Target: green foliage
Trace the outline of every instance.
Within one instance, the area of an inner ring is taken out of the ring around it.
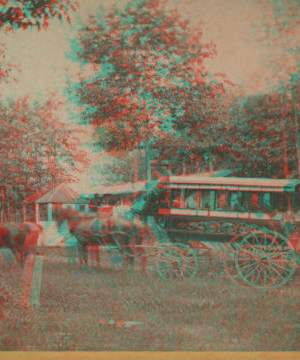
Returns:
[[[177,12],[165,10],[159,1],[145,0],[140,2],[132,1],[123,9],[115,7],[109,11],[91,16],[89,22],[83,26],[79,33],[77,55],[85,63],[93,64],[95,70],[92,77],[81,82],[76,90],[81,103],[86,106],[83,116],[83,121],[95,126],[95,141],[102,150],[132,150],[139,144],[163,139],[166,134],[179,133],[183,132],[182,126],[189,122],[193,110],[191,104],[201,100],[203,95],[214,91],[215,86],[209,86],[210,79],[204,71],[203,60],[215,54],[214,45],[202,45],[201,40],[201,31],[190,27],[188,22],[183,20]],[[190,129],[194,128],[191,122]]]
[[[78,170],[79,166],[85,165],[87,160],[84,152],[79,150],[79,140],[75,132],[69,129],[56,118],[53,110],[58,104],[50,100],[44,104],[39,104],[29,105],[26,99],[17,99],[19,100],[9,102],[7,106],[2,105],[0,108],[1,127],[0,125],[0,156],[2,204],[10,201],[10,205],[17,204],[21,205],[22,200],[27,196],[49,183],[69,182],[75,179],[71,172]]]
[[[61,21],[65,17],[69,23],[71,22],[68,12],[71,10],[75,11],[78,6],[76,2],[69,0],[13,0],[15,1],[7,0],[0,0],[0,28],[13,29],[42,28],[47,28],[49,19],[57,18]]]
[[[89,173],[91,180],[91,186],[107,185],[108,184],[121,183],[134,181],[134,161],[136,160],[138,175],[138,180],[145,180],[146,178],[145,159],[142,153],[138,151],[134,151],[129,153],[123,153],[121,154],[117,153],[117,157],[113,156],[103,155],[98,165],[93,166]]]

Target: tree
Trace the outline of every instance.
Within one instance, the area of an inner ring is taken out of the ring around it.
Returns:
[[[293,119],[293,109],[289,97],[288,86],[285,90],[281,88],[271,93],[240,98],[235,100],[235,106],[232,107],[231,112],[232,120],[226,134],[227,139],[226,143],[234,157],[237,165],[241,166],[244,175],[257,177],[286,177],[290,175],[292,171],[296,169],[297,160],[297,156],[295,144],[295,135]]]
[[[282,154],[284,161],[282,168],[286,168],[284,176],[291,176],[295,169],[293,165],[295,159],[293,154],[288,153],[291,145],[288,143],[290,139],[289,132],[289,128],[293,127],[292,139],[296,142],[293,147],[299,149],[298,118],[297,101],[299,104],[299,80],[295,81],[299,73],[300,57],[300,50],[297,36],[300,30],[299,0],[289,0],[282,2],[275,0],[267,0],[263,5],[265,8],[265,14],[263,23],[257,29],[257,36],[263,46],[267,49],[266,68],[265,76],[267,77],[266,81],[269,86],[268,92],[276,93],[282,108],[281,113],[281,129],[282,135],[281,140],[286,150]],[[298,150],[298,175],[300,178],[300,153]],[[283,116],[287,111],[288,107],[288,117]],[[288,158],[292,154],[292,159]]]
[[[11,206],[16,205],[20,206],[24,198],[33,193],[43,186],[50,183],[54,184],[64,182],[71,182],[77,179],[71,173],[86,165],[87,161],[85,153],[79,149],[79,137],[76,138],[74,131],[69,129],[56,118],[54,110],[59,105],[51,99],[44,104],[34,104],[31,107],[25,99],[18,99],[0,107],[0,165],[1,171],[0,175],[2,206]]]
[[[11,206],[16,205],[20,206],[23,199],[43,185],[74,180],[74,176],[70,174],[71,169],[77,169],[77,166],[84,166],[86,162],[85,154],[77,149],[80,142],[76,138],[75,133],[69,130],[55,118],[54,111],[56,104],[51,100],[43,104],[29,105],[26,99],[19,99],[0,106],[0,130],[1,134],[0,165],[1,171],[0,175],[1,183],[0,190],[1,212],[6,209],[9,216]],[[66,18],[70,23],[69,11],[77,9],[77,4],[69,0],[0,0],[0,29],[6,30],[48,27],[48,20],[56,18],[61,19]],[[6,81],[11,79],[11,66],[5,63],[5,52],[3,48],[0,54],[1,63],[0,68],[0,81]]]
[[[96,187],[100,185],[105,185],[117,183],[132,182],[135,180],[146,180],[145,164],[145,160],[141,153],[137,151],[133,151],[129,153],[116,154],[118,157],[106,154],[105,153],[101,155],[101,161],[99,165],[95,165],[89,170],[89,175],[91,179],[92,186]],[[137,161],[137,168],[138,170],[137,179],[134,179],[134,172],[133,163],[134,157]]]
[[[0,10],[0,28],[14,29],[41,28],[42,25],[44,28],[48,27],[48,21],[51,19],[57,18],[61,20],[65,17],[70,24],[70,19],[68,12],[71,10],[75,11],[79,4],[71,0],[0,0],[1,9]]]
[[[132,1],[122,9],[114,7],[109,11],[91,16],[88,22],[80,30],[76,47],[78,57],[85,64],[93,64],[94,70],[92,77],[80,82],[76,90],[81,104],[85,106],[82,123],[93,124],[95,130],[94,137],[99,149],[111,151],[122,150],[128,151],[145,146],[148,151],[150,142],[158,142],[165,137],[173,138],[174,132],[183,132],[179,124],[186,124],[190,119],[191,110],[188,109],[187,93],[196,101],[200,101],[204,92],[208,95],[211,81],[209,74],[205,72],[203,61],[217,52],[212,44],[201,44],[201,31],[190,27],[188,21],[183,21],[177,12],[163,9],[162,2],[150,0]]]

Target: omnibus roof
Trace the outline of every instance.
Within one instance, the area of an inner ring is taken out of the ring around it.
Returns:
[[[294,192],[300,183],[300,180],[292,179],[276,179],[254,178],[221,177],[186,176],[172,176],[167,179],[160,181],[164,184],[170,184],[170,188],[182,188],[205,189],[225,190],[258,191],[281,192]]]

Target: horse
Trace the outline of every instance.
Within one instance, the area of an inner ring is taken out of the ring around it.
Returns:
[[[76,238],[79,251],[80,259],[81,264],[87,265],[87,247],[99,245],[112,246],[118,249],[121,253],[126,265],[128,264],[132,268],[134,264],[135,249],[143,259],[143,267],[146,268],[146,259],[145,252],[142,246],[145,239],[150,243],[155,241],[155,234],[145,224],[136,224],[131,220],[123,218],[119,214],[112,213],[101,216],[91,217],[76,210],[60,208],[54,210],[53,217],[59,228],[65,220],[70,234]]]
[[[29,254],[32,248],[33,247],[38,245],[38,239],[40,234],[43,230],[42,226],[38,224],[29,222],[19,223],[11,222],[13,223],[0,224],[0,248],[8,248],[12,253],[15,257],[18,263],[24,268],[27,254]]]

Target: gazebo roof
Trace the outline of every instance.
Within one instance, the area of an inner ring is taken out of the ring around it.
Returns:
[[[22,202],[27,203],[53,203],[70,204],[74,204],[78,203],[78,199],[80,199],[80,195],[66,185],[62,183],[57,185],[50,184],[39,190],[35,193],[31,195]]]

